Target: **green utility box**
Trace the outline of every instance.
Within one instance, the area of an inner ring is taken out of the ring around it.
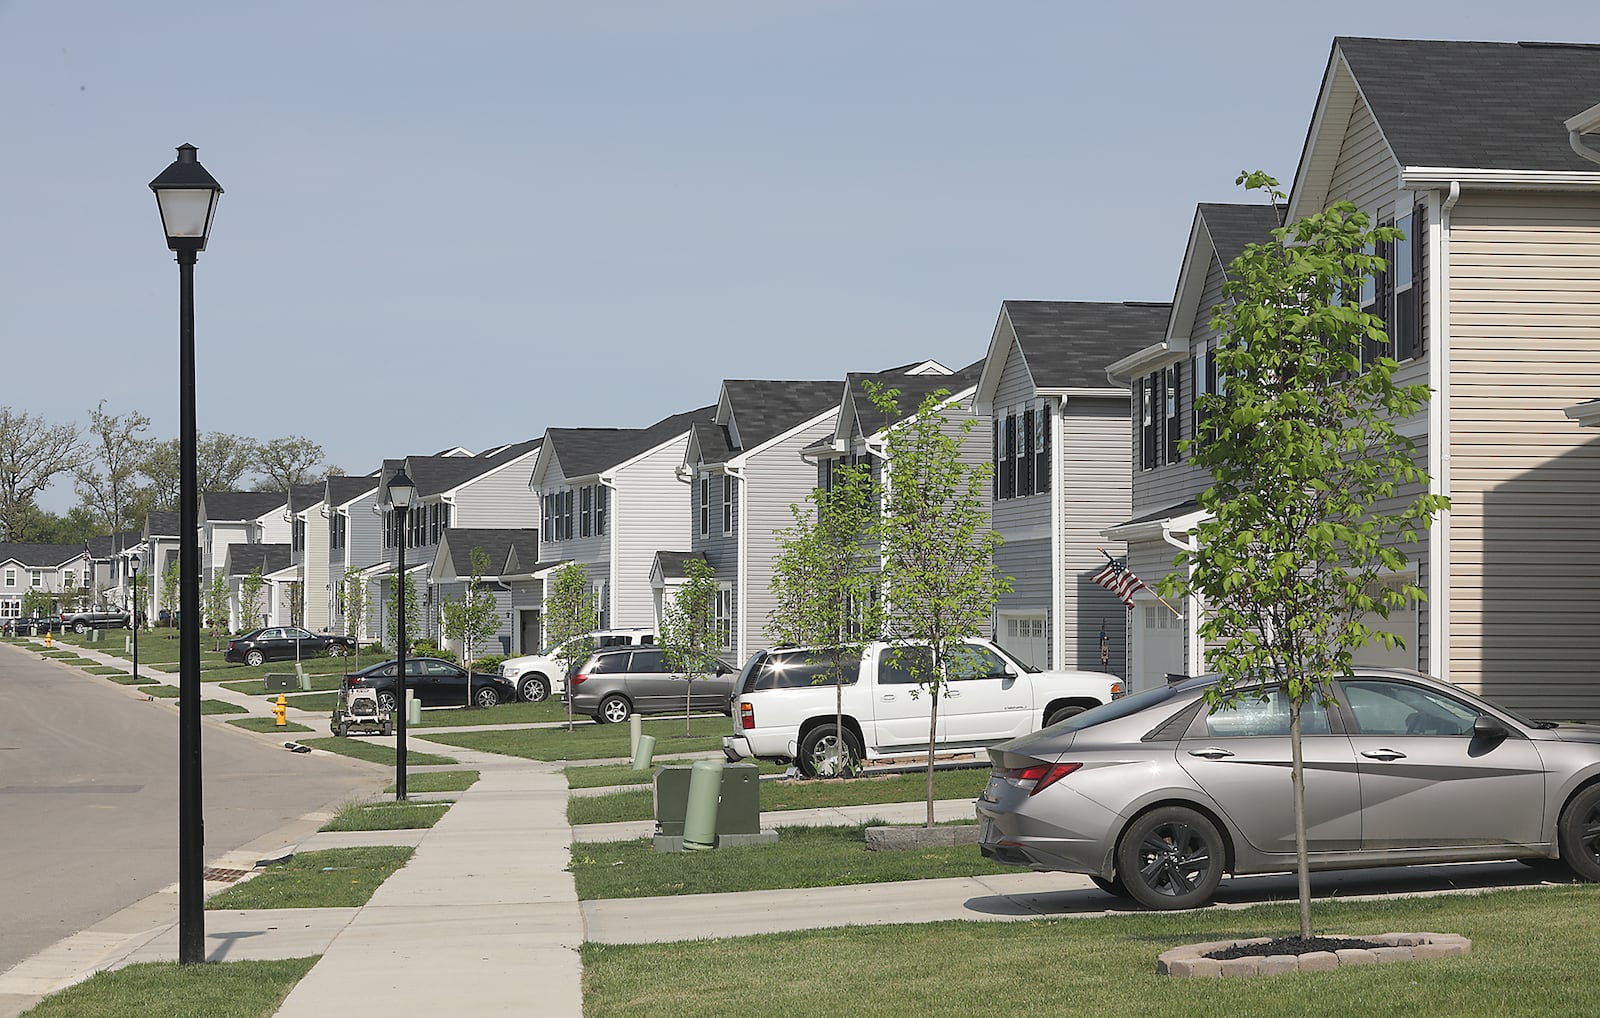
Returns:
[[[264,676],[264,687],[266,693],[283,693],[299,691],[300,687],[299,677],[291,673],[269,673]]]
[[[722,767],[719,806],[717,811],[716,830],[717,835],[760,835],[759,771],[755,764],[729,764]],[[685,765],[659,767],[655,775],[654,804],[658,835],[681,839],[684,829],[692,767]]]

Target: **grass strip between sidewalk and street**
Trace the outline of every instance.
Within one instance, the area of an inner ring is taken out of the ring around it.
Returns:
[[[411,847],[379,846],[321,850],[296,854],[284,862],[270,865],[252,879],[243,881],[213,896],[206,903],[207,910],[237,910],[293,908],[357,907],[366,904],[378,887],[409,860],[414,852]]]
[[[627,724],[613,725],[579,724],[571,733],[564,728],[430,734],[429,741],[476,750],[544,761],[619,758],[630,758],[630,730]],[[721,749],[721,737],[731,731],[730,722],[722,716],[693,718],[692,735],[685,739],[683,717],[649,718],[644,723],[644,733],[656,737],[656,756]]]
[[[1593,978],[1593,959],[1600,954],[1599,888],[1562,887],[1368,902],[1317,901],[1312,908],[1318,934],[1343,936],[1420,930],[1463,934],[1473,941],[1470,956],[1243,979],[1177,979],[1155,974],[1156,956],[1169,948],[1204,941],[1294,934],[1299,927],[1293,902],[1245,908],[992,923],[951,921],[931,924],[853,927],[653,945],[582,945],[584,1013],[589,1018],[614,1018],[642,1014],[737,1014],[750,1018],[804,1013],[965,1018],[1000,1000],[1008,1012],[1128,1018],[1177,1013],[1189,1018],[1237,1018],[1250,1015],[1336,1016],[1404,1015],[1408,1018],[1455,1018],[1462,1015],[1576,1015],[1600,1013],[1600,982]]]
[[[764,781],[760,783],[760,806],[763,812],[924,801],[926,793],[926,773],[906,773],[844,780],[798,780]],[[574,797],[568,803],[568,821],[573,825],[649,819],[653,817],[653,789],[647,788],[597,796]],[[934,784],[935,799],[975,799],[989,780],[990,769],[936,770]]]
[[[326,832],[338,832],[423,829],[433,827],[453,803],[445,802],[392,802],[380,803],[355,803],[341,808],[334,818],[319,830]],[[411,783],[408,777],[408,792]]]
[[[301,740],[302,744],[318,749],[393,767],[396,763],[396,752],[393,743],[376,743],[353,737],[329,737]],[[408,746],[407,757],[408,766],[450,765],[460,763],[456,759],[442,755],[414,750]],[[407,781],[409,791],[411,776],[408,770]]]
[[[654,763],[644,770],[634,770],[630,764],[594,764],[569,766],[563,769],[570,789],[653,784],[655,771],[664,764]],[[788,769],[788,765],[762,761],[758,763],[759,774],[782,774]]]
[[[136,677],[127,672],[116,672],[114,673],[104,673],[103,677],[107,678],[114,682],[125,685],[135,685],[142,686],[157,683],[155,679],[145,675]]]
[[[200,704],[200,714],[205,715],[228,714],[245,714],[249,712],[248,708],[231,702],[213,699],[201,699]]]
[[[476,770],[453,770],[408,774],[407,785],[408,793],[426,793],[464,791],[477,782],[481,773]],[[395,787],[392,783],[383,791],[388,794],[393,794]]]
[[[147,1018],[267,1018],[276,1012],[289,993],[319,959],[314,957],[265,961],[240,961],[199,965],[182,965],[172,962],[144,963],[96,973],[91,978],[45,998],[25,1014],[30,1018],[126,1018],[129,1014]]]
[[[821,887],[1018,872],[1014,869],[984,860],[975,845],[886,852],[866,850],[864,826],[860,826],[780,828],[777,844],[723,848],[708,852],[656,853],[649,838],[626,842],[574,843],[571,866],[579,900],[664,896],[790,888]]]
[[[226,723],[251,731],[261,733],[296,733],[314,731],[310,727],[294,722],[289,722],[282,726],[278,726],[274,717],[247,717],[230,720]]]
[[[489,709],[472,709],[460,708],[424,710],[421,727],[430,728],[445,727],[566,722],[565,708],[560,703],[547,700],[539,703],[503,702]],[[580,716],[579,721],[586,723],[589,719]]]

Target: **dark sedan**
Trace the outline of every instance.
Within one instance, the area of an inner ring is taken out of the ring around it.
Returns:
[[[231,662],[242,662],[254,668],[269,660],[296,659],[316,656],[325,652],[331,656],[341,656],[354,652],[356,641],[352,637],[323,633],[313,633],[300,627],[276,627],[255,630],[229,641],[224,660]]]
[[[468,704],[467,693],[468,672],[456,664],[436,658],[409,658],[406,662],[406,684],[423,706],[464,706]],[[367,688],[376,690],[380,709],[393,710],[397,701],[396,694],[397,661],[391,659],[345,675],[346,688]],[[471,676],[471,704],[476,707],[491,707],[502,702],[516,702],[516,693],[513,684],[495,674],[473,672]]]

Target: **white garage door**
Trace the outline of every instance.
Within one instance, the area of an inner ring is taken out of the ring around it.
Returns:
[[[1185,621],[1160,604],[1136,606],[1130,613],[1134,631],[1133,643],[1131,685],[1134,690],[1141,690],[1165,685],[1168,673],[1184,673]]]

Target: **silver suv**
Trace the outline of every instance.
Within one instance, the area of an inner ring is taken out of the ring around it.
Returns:
[[[520,699],[526,702],[541,702],[553,695],[563,695],[565,687],[565,669],[560,656],[560,648],[551,647],[539,654],[516,657],[502,662],[498,674],[514,686]],[[588,636],[594,647],[601,649],[621,646],[650,645],[656,642],[656,630],[644,628],[596,630]]]
[[[654,646],[601,651],[594,654],[572,674],[570,689],[573,713],[589,714],[599,723],[616,723],[626,720],[630,714],[666,714],[684,710],[687,695],[689,709],[731,714],[730,702],[738,673],[721,661],[716,662],[714,674],[692,678],[669,670],[663,649]]]

